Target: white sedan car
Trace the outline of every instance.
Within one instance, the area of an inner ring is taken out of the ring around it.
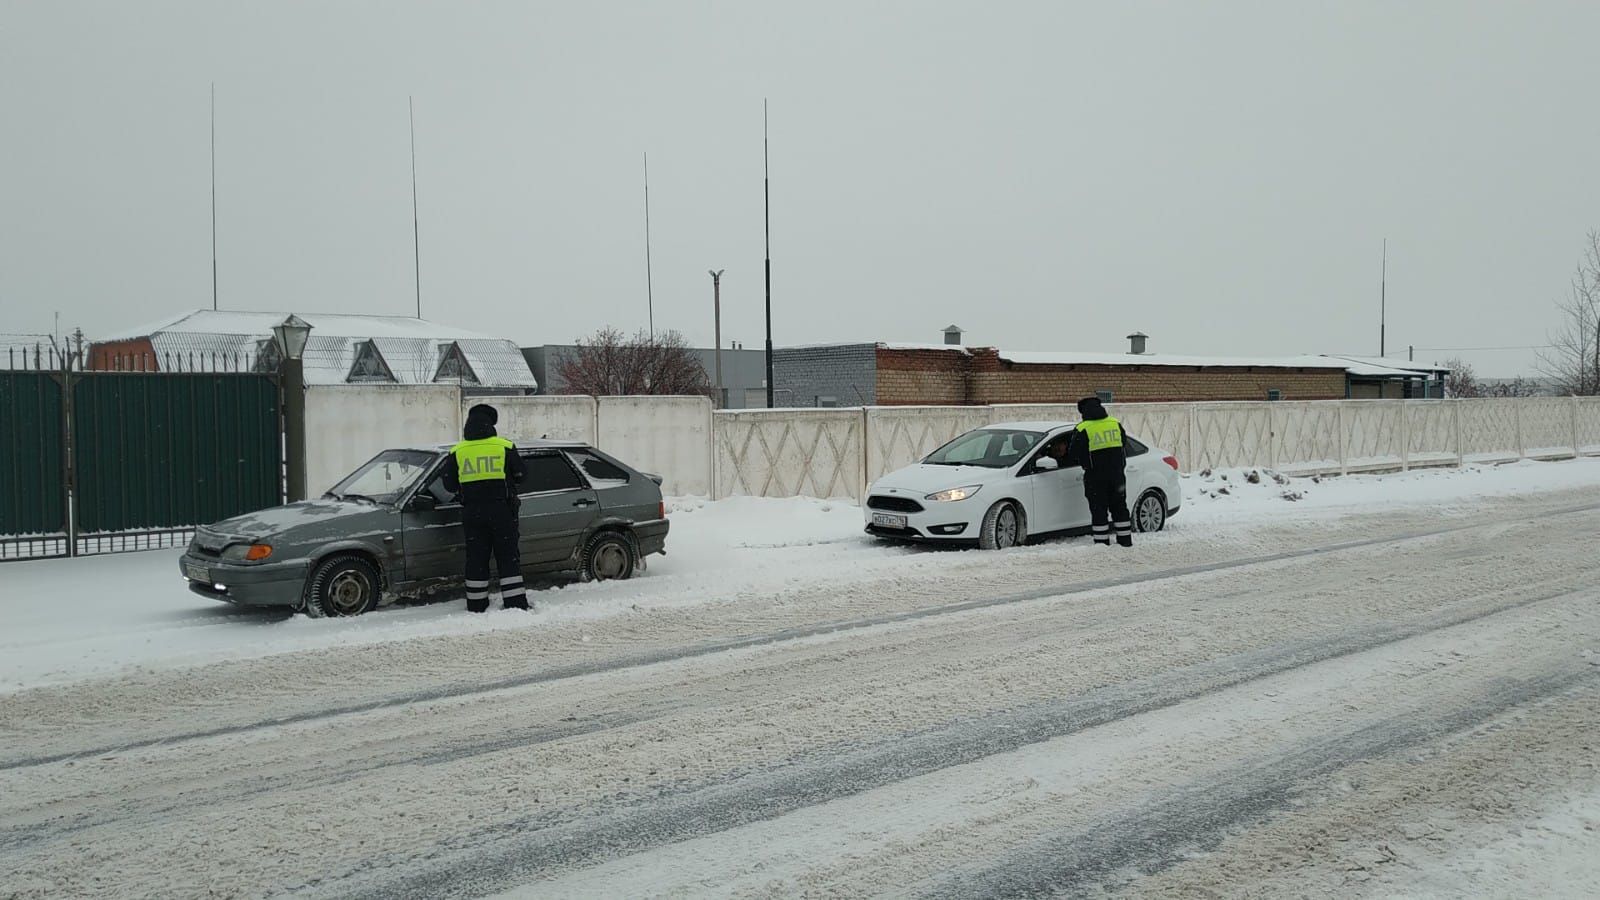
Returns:
[[[1077,423],[1067,422],[1020,422],[993,425],[960,435],[918,463],[883,476],[870,487],[864,509],[867,533],[887,539],[978,545],[988,550],[1020,545],[1030,538],[1053,533],[1089,533],[1092,518],[1083,490],[1083,468],[1065,462],[1063,450]],[[1125,435],[1128,496],[1135,530],[1143,532],[1159,531],[1182,504],[1177,459]]]

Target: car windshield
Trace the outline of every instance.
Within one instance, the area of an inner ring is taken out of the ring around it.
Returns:
[[[327,494],[342,499],[363,499],[385,504],[392,504],[429,469],[437,457],[431,453],[413,450],[385,450],[333,487]]]
[[[1042,432],[1004,429],[979,429],[962,435],[936,450],[922,461],[927,465],[965,465],[995,468],[1006,468],[1018,462],[1043,436]]]

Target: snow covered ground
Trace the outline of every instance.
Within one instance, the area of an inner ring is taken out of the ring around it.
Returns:
[[[600,619],[630,611],[641,602],[657,606],[697,603],[714,598],[900,570],[959,572],[968,562],[966,555],[881,544],[862,534],[860,509],[837,501],[679,498],[670,502],[669,556],[652,558],[647,575],[626,584],[571,584],[535,594],[536,612],[471,616],[462,601],[386,609],[361,619],[317,621],[283,612],[241,609],[189,593],[176,567],[177,551],[0,564],[0,692],[130,669],[177,666],[330,647],[367,645],[436,635],[463,635]],[[1155,542],[1162,547],[1223,532],[1245,543],[1262,525],[1314,524],[1329,517],[1379,516],[1424,506],[1446,517],[1474,508],[1483,498],[1556,491],[1600,483],[1600,457],[1573,461],[1427,470],[1380,476],[1276,479],[1267,470],[1223,470],[1184,478],[1185,506]],[[1019,552],[1046,552],[1056,543]]]
[[[336,622],[234,611],[185,592],[169,553],[1,566],[0,893],[25,897],[82,896],[956,896],[1034,895],[1459,897],[1600,895],[1596,735],[1600,712],[1600,459],[1310,481],[1235,470],[1187,479],[1184,512],[1127,552],[1067,539],[1000,553],[927,551],[865,541],[855,507],[812,501],[675,501],[670,555],[637,581],[543,591],[537,612],[468,616],[458,601]]]

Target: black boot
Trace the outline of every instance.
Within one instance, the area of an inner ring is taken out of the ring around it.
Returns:
[[[1117,544],[1122,547],[1133,547],[1133,541],[1131,535],[1124,534],[1116,536]]]

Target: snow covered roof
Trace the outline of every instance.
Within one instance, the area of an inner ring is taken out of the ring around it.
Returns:
[[[17,333],[0,333],[0,368],[11,366],[33,368],[36,355],[41,364],[48,367],[54,367],[52,350],[56,346],[51,335],[47,334]]]
[[[1420,375],[1441,376],[1451,371],[1450,367],[1419,364],[1413,362],[1384,358],[1347,357],[1330,355],[1329,358],[1343,361],[1352,375],[1385,376]]]
[[[466,364],[465,380],[484,386],[537,388],[537,383],[517,343],[417,318],[396,316],[332,315],[305,313],[299,316],[313,327],[303,355],[306,384],[341,384],[371,380],[405,384],[423,384],[457,381],[441,374],[441,362],[457,357]],[[288,312],[247,312],[201,310],[188,312],[144,327],[104,336],[101,342],[149,338],[158,359],[165,354],[184,355],[235,354],[253,361],[272,339],[272,328],[288,317]],[[363,371],[382,373],[388,377],[363,378],[354,369],[360,359]]]
[[[1101,353],[1068,351],[1017,351],[995,350],[1001,359],[1023,365],[1171,366],[1180,367],[1251,367],[1341,369],[1356,377],[1402,377],[1437,376],[1450,370],[1446,367],[1414,364],[1397,360],[1356,358],[1328,355],[1304,355],[1277,357],[1219,356],[1195,356],[1160,354]],[[939,350],[971,354],[973,347],[950,345],[884,342],[876,345],[881,349],[922,351]]]

